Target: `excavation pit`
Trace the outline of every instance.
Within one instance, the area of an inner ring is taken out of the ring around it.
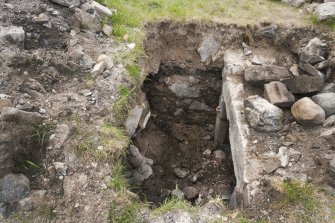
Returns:
[[[143,74],[145,78],[142,88],[138,93],[139,97],[126,122],[127,133],[132,137],[134,145],[130,146],[130,164],[133,156],[140,157],[140,162],[133,164],[132,177],[134,191],[143,199],[158,205],[171,196],[183,196],[188,200],[197,204],[217,196],[229,201],[229,207],[235,208],[257,207],[257,204],[273,199],[268,191],[273,189],[270,182],[276,182],[277,178],[297,180],[307,179],[306,170],[310,176],[316,176],[313,169],[303,170],[297,175],[295,165],[283,167],[280,159],[282,155],[279,151],[287,151],[293,154],[302,154],[300,163],[311,163],[317,154],[312,154],[304,148],[313,144],[313,137],[318,139],[323,129],[318,127],[298,131],[289,107],[278,105],[274,117],[263,111],[274,108],[268,100],[265,84],[279,84],[287,86],[297,101],[302,98],[317,94],[323,86],[333,82],[332,67],[317,66],[307,72],[306,58],[301,56],[303,50],[307,50],[313,41],[320,45],[319,53],[325,58],[330,58],[329,54],[332,44],[332,38],[326,33],[321,33],[317,29],[289,27],[272,24],[263,24],[252,26],[244,26],[210,23],[182,23],[170,21],[162,21],[147,25],[147,38],[144,44],[147,57],[143,63]],[[304,146],[292,141],[297,137],[304,137]],[[270,95],[281,95],[275,87]],[[305,74],[313,71],[317,73],[315,77]],[[308,79],[305,85],[301,79]]]
[[[141,187],[136,191],[142,199],[158,205],[173,194],[182,191],[186,199],[193,202],[202,203],[213,197],[221,197],[227,201],[234,190],[235,182],[234,170],[230,150],[229,140],[224,140],[224,134],[219,141],[215,140],[215,125],[221,92],[222,80],[220,71],[205,71],[201,70],[190,72],[179,67],[167,66],[162,65],[157,75],[149,76],[143,86],[143,90],[146,94],[151,110],[151,116],[145,128],[134,137],[134,144],[146,158],[153,160],[152,175],[144,181]],[[176,196],[183,197],[182,193]],[[225,121],[227,125],[224,127],[228,127],[228,121]]]

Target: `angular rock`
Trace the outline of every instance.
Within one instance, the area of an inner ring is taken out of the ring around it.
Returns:
[[[34,112],[26,112],[15,108],[9,107],[5,107],[4,109],[3,107],[0,117],[1,119],[8,122],[15,122],[34,123],[39,123],[46,119],[48,117],[38,114],[40,113]]]
[[[178,187],[177,185],[176,187],[171,193],[171,195],[179,199],[180,200],[184,200],[184,194]]]
[[[323,109],[309,98],[305,97],[301,99],[294,103],[291,109],[292,114],[297,122],[301,123],[300,124],[308,126],[322,124],[325,120],[325,113]]]
[[[3,177],[0,181],[0,203],[8,203],[12,204],[27,196],[29,194],[30,188],[30,182],[28,178],[25,175],[21,174],[7,174],[7,175]]]
[[[53,164],[58,175],[63,176],[67,175],[66,174],[67,168],[68,168],[66,163],[60,162],[54,162]]]
[[[72,74],[73,72],[73,71],[65,62],[65,61],[59,59],[53,58],[51,62],[59,73],[66,75]]]
[[[93,68],[91,72],[92,75],[101,75],[105,69],[106,68],[106,64],[103,62],[99,62],[101,63],[97,63]]]
[[[98,63],[104,62],[102,63],[104,63],[106,68],[109,69],[111,69],[113,66],[113,61],[111,57],[106,55],[107,54],[102,54],[98,57],[97,62]]]
[[[324,121],[323,126],[324,127],[329,127],[335,125],[335,115],[333,115],[329,117]]]
[[[68,124],[60,124],[62,125],[57,125],[57,126],[54,132],[55,133],[50,136],[50,141],[49,143],[50,149],[61,149],[63,146],[65,142],[66,142],[73,132],[75,128],[74,125]]]
[[[302,53],[306,55],[317,55],[323,57],[326,55],[327,51],[327,44],[323,43],[319,38],[316,37],[309,41],[309,42],[306,46],[302,48]]]
[[[91,4],[92,8],[97,11],[100,16],[112,16],[112,11],[108,8],[102,5],[95,1],[92,1]]]
[[[315,67],[308,63],[304,63],[300,62],[299,64],[299,68],[304,71],[313,76],[320,77],[323,79],[324,79],[325,75],[321,72],[316,69]]]
[[[190,85],[184,84],[175,83],[170,86],[169,87],[170,90],[178,97],[195,98],[200,96],[200,90],[194,87],[188,86]]]
[[[195,187],[191,186],[189,186],[185,188],[184,187],[183,192],[187,200],[193,201],[198,198],[199,194],[199,190]]]
[[[323,93],[316,95],[312,97],[312,100],[322,108],[325,112],[327,117],[332,115],[335,114],[335,93]]]
[[[330,161],[329,166],[331,171],[335,174],[335,158],[334,158]]]
[[[281,161],[278,159],[277,155],[273,153],[268,153],[270,154],[264,154],[263,169],[265,172],[265,173],[269,174],[273,172],[278,169],[281,165]]]
[[[276,36],[278,27],[276,26],[278,25],[271,25],[264,27],[260,28],[260,31],[261,35],[265,36],[266,37],[274,39]]]
[[[106,36],[111,37],[112,35],[113,28],[110,26],[106,24],[104,25],[103,26],[102,31]]]
[[[13,43],[20,43],[24,41],[25,36],[25,32],[21,26],[20,27],[12,26],[6,27],[0,26],[0,39],[6,39]]]
[[[76,8],[75,11],[75,16],[77,24],[81,29],[86,29],[96,32],[100,31],[102,27],[101,26],[100,22],[97,17],[81,10],[82,9]]]
[[[278,151],[278,154],[277,155],[280,161],[281,165],[281,167],[285,167],[283,168],[287,167],[287,166],[289,162],[289,158],[288,151],[287,147],[280,147]]]
[[[0,112],[1,112],[3,108],[7,107],[11,107],[12,105],[11,100],[7,99],[0,99]]]
[[[329,60],[325,60],[325,61],[319,63],[313,66],[318,70],[321,70],[329,67],[330,63],[330,61]]]
[[[320,91],[323,87],[324,81],[321,77],[305,75],[301,75],[288,79],[282,81],[292,93],[310,93]]]
[[[329,84],[325,84],[325,85],[321,92],[324,93],[335,93],[335,83],[327,83]]]
[[[18,203],[21,210],[28,211],[32,210],[42,205],[44,205],[47,203],[46,199],[47,191],[45,190],[33,190],[35,191],[30,191],[29,196],[20,200]]]
[[[46,15],[48,14],[42,13],[37,16],[39,17],[34,18],[34,21],[38,23],[45,23],[49,21],[49,17]]]
[[[295,102],[295,98],[293,94],[287,89],[286,85],[278,81],[274,81],[264,85],[264,98],[274,105],[275,105],[279,107],[291,107],[294,102]]]
[[[141,117],[143,112],[143,108],[140,106],[136,106],[131,110],[130,110],[127,118],[125,122],[125,126],[126,130],[128,136],[131,137],[135,134],[137,128]]]
[[[242,44],[244,55],[247,56],[251,54],[252,54],[252,52],[248,45],[247,44],[243,42]]]
[[[273,81],[278,81],[284,79],[286,79],[292,77],[287,68],[277,66],[273,65],[267,65],[263,66],[252,66],[245,69],[244,77],[246,81],[251,83],[258,84],[264,84]]]
[[[188,171],[180,169],[181,168],[175,168],[174,171],[175,175],[179,178],[183,179],[184,178],[188,175]]]
[[[250,125],[257,130],[262,131],[276,131],[281,129],[282,127],[283,114],[282,110],[277,107],[266,100],[256,95],[254,96],[249,96],[244,102],[244,106],[246,110],[246,116],[248,120]]]
[[[216,150],[215,152],[214,150],[214,155],[215,159],[220,160],[221,161],[226,159],[226,153],[225,155],[224,151],[220,150]]]
[[[298,7],[305,3],[305,0],[281,0],[281,2],[288,4],[293,6]]]
[[[215,36],[212,34],[211,34],[205,38],[198,50],[199,55],[200,53],[201,62],[205,62],[212,56],[217,52],[220,46],[220,42],[216,40]]]
[[[49,0],[60,5],[68,7],[78,7],[80,4],[80,0]]]
[[[150,159],[145,157],[139,152],[138,148],[132,145],[130,145],[129,152],[129,160],[131,165],[135,168],[140,168],[145,164],[151,165],[153,164],[153,160]]]
[[[201,111],[212,111],[214,110],[205,104],[197,101],[193,101],[189,106],[188,109],[192,110]]]
[[[315,54],[309,55],[303,52],[300,55],[300,62],[314,64],[319,63],[325,61],[325,58],[321,56]]]
[[[335,16],[335,2],[326,2],[328,3],[323,3],[319,5],[316,9],[316,15],[318,20],[320,21],[334,18]]]
[[[335,128],[330,128],[332,129],[327,130],[320,134],[320,138],[321,137],[333,144],[334,142],[335,144]]]
[[[294,75],[292,76],[299,76],[300,75],[298,66],[295,64],[288,70]]]

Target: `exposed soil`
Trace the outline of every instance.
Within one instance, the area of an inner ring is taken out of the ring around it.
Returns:
[[[146,92],[152,113],[152,117],[149,122],[146,128],[138,133],[134,139],[135,144],[140,150],[143,155],[153,160],[153,175],[145,181],[139,191],[140,196],[145,200],[152,202],[157,205],[163,202],[177,186],[182,190],[189,186],[195,186],[204,202],[210,197],[220,196],[228,198],[233,190],[235,181],[232,161],[230,154],[229,142],[227,141],[225,145],[217,145],[214,141],[214,131],[216,115],[215,109],[218,106],[221,90],[220,86],[222,82],[220,72],[210,71],[200,71],[192,73],[177,66],[162,66],[158,74],[148,77],[144,84],[143,91]],[[198,96],[190,94],[180,97],[176,96],[169,88],[173,83],[178,84],[188,84],[190,88],[200,92]],[[199,101],[208,106],[204,110],[200,108],[192,108],[188,106],[195,100]],[[173,170],[178,167],[188,173],[184,178],[177,177]],[[214,157],[213,152],[216,150],[221,150],[225,152],[225,156],[222,160]],[[194,201],[198,196],[190,200]]]

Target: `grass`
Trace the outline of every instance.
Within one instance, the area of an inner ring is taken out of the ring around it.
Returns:
[[[125,168],[123,163],[122,160],[117,160],[113,163],[112,170],[112,178],[108,185],[108,187],[118,192],[120,192],[124,193],[128,190],[129,186],[129,185],[124,175]]]
[[[118,91],[119,99],[115,102],[114,103],[112,109],[114,117],[115,117],[116,121],[121,122],[123,122],[125,119],[129,110],[131,109],[130,104],[132,100],[134,97],[134,92],[133,94],[134,89],[130,89],[127,85],[123,84],[122,84],[118,87]]]
[[[40,147],[40,148],[44,148],[46,144],[45,143],[48,138],[49,137],[51,133],[51,128],[52,130],[53,126],[51,123],[44,122],[46,123],[42,123],[34,124],[33,126],[34,130],[34,134],[31,136],[36,139]]]
[[[126,68],[128,72],[128,73],[132,79],[136,82],[136,81],[140,81],[141,73],[141,67],[138,65],[134,63],[132,64],[128,64],[126,67]]]
[[[109,124],[105,124],[94,129],[87,123],[80,121],[76,122],[77,127],[75,133],[76,135],[72,146],[77,155],[82,156],[85,160],[102,161],[113,161],[118,159],[126,153],[126,149],[130,142],[128,137],[127,137],[123,128]]]
[[[282,201],[284,206],[286,206],[293,203],[301,206],[306,210],[310,212],[314,211],[319,205],[317,200],[314,197],[315,192],[315,188],[313,185],[309,184],[302,184],[298,182],[294,181],[290,181],[283,184],[283,188],[284,200]]]
[[[151,214],[155,215],[159,215],[175,210],[180,210],[193,211],[197,208],[196,207],[192,207],[192,205],[188,202],[184,200],[181,200],[175,197],[171,197],[173,198],[167,199],[165,200],[162,205],[152,210]]]
[[[316,25],[323,25],[329,27],[333,30],[335,30],[335,19],[330,19],[323,21],[318,21],[317,16],[313,14],[311,14],[310,17],[311,22]]]
[[[131,200],[126,199],[122,198],[124,199],[117,199],[111,203],[109,218],[109,222],[112,223],[133,223],[138,222],[138,214],[140,209],[144,205],[136,200],[129,199]]]

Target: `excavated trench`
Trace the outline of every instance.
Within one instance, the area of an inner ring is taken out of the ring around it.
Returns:
[[[290,28],[267,24],[251,26],[242,26],[227,24],[162,21],[147,25],[147,38],[143,45],[147,56],[143,64],[145,78],[137,104],[131,112],[128,124],[135,123],[129,134],[134,142],[130,147],[128,160],[132,167],[130,178],[135,192],[143,199],[157,205],[161,204],[165,199],[174,196],[186,199],[196,204],[206,203],[211,197],[219,197],[229,201],[230,208],[246,208],[269,198],[267,193],[262,197],[255,195],[261,191],[263,186],[259,179],[266,175],[268,164],[272,167],[274,162],[266,162],[269,149],[283,140],[282,133],[257,131],[250,127],[244,101],[252,96],[264,97],[264,83],[288,80],[297,84],[288,87],[298,94],[295,88],[300,86],[300,80],[292,70],[299,62],[302,47],[317,35],[324,41],[331,41],[330,37],[316,29],[294,27]],[[245,71],[248,67],[256,70],[269,78],[260,83],[256,83],[263,75],[255,75],[255,83],[245,79]],[[283,108],[283,125],[288,126],[293,118],[288,108]],[[285,70],[285,77],[277,76],[267,69]],[[297,71],[305,78],[316,78],[306,76],[307,69],[303,67]],[[327,75],[327,82],[333,82],[332,75]],[[302,96],[296,94],[297,100]]]
[[[144,83],[142,91],[146,94],[152,114],[144,130],[140,131],[134,138],[134,144],[146,158],[153,160],[152,168],[153,172],[151,176],[143,182],[142,186],[136,191],[141,198],[157,205],[161,203],[172,194],[178,193],[179,189],[183,192],[186,199],[193,202],[201,203],[212,197],[221,197],[228,200],[235,186],[235,178],[228,137],[224,133],[219,138],[215,136],[215,126],[220,98],[222,82],[221,71],[207,70],[196,70],[192,72],[177,66],[166,65],[162,64],[157,74],[149,76]],[[228,121],[224,120],[225,124],[226,132],[228,125]]]

